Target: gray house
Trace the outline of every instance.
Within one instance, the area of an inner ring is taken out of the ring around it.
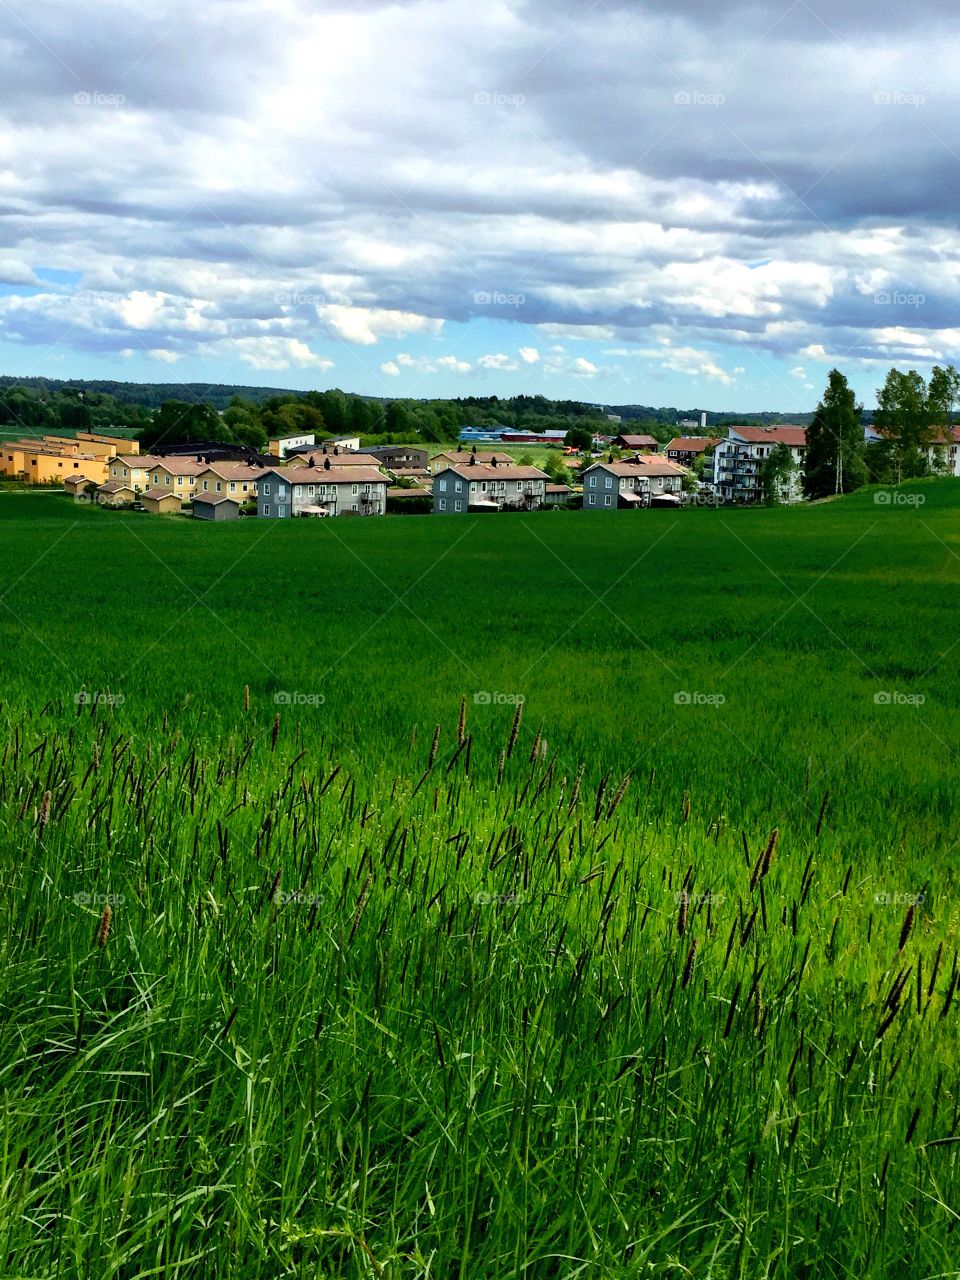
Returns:
[[[447,466],[435,473],[433,485],[434,513],[453,514],[470,511],[535,510],[544,503],[547,475],[536,467],[494,463],[489,465],[477,463]]]
[[[378,465],[390,471],[427,471],[429,459],[429,450],[410,445],[389,445],[387,446],[366,446],[363,451],[365,455],[373,456],[377,461]]]
[[[202,493],[194,495],[192,502],[194,518],[217,521],[240,519],[241,502],[227,495],[211,493]]]
[[[266,518],[288,518],[296,516],[385,515],[388,478],[375,468],[360,466],[333,466],[328,458],[323,467],[297,467],[269,469],[262,474],[258,484],[258,516]]]
[[[646,507],[655,499],[660,501],[672,499],[679,501],[685,469],[676,464],[656,461],[647,463],[639,459],[627,462],[597,462],[583,471],[583,506],[586,510]]]

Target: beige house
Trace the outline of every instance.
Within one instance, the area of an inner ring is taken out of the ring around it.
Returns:
[[[152,488],[145,491],[141,496],[141,501],[146,511],[151,514],[179,514],[182,509],[182,500],[180,496],[165,489]]]
[[[210,464],[196,476],[195,495],[210,493],[218,495],[223,494],[244,501],[252,501],[256,499],[258,482],[265,469],[243,463],[226,461]]]
[[[70,475],[64,482],[64,491],[78,503],[89,504],[94,500],[99,482],[85,475]]]
[[[201,462],[195,458],[170,456],[159,461],[148,471],[149,486],[169,490],[178,494],[184,498],[192,497],[197,490],[197,478],[203,472],[208,470],[211,464]]]
[[[97,491],[97,501],[100,506],[117,507],[132,504],[137,498],[137,494],[132,487],[121,482],[109,481],[100,485]]]
[[[150,470],[165,460],[161,456],[133,454],[114,458],[109,465],[109,478],[111,482],[123,482],[139,490],[150,487]]]

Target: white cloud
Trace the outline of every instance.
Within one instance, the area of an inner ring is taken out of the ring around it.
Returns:
[[[380,367],[381,372],[389,376],[399,376],[400,372],[400,369],[396,363],[392,361],[388,361],[381,364]]]
[[[501,353],[496,354],[489,354],[481,356],[476,360],[479,367],[492,370],[511,371],[516,371],[519,366],[508,355]]]
[[[326,322],[335,334],[349,342],[361,345],[374,345],[385,337],[403,337],[416,333],[438,334],[443,326],[444,321],[404,311],[336,304],[318,305],[317,312],[321,320]]]
[[[531,347],[521,347],[519,350],[519,356],[526,364],[535,364],[539,362],[540,358],[540,354],[537,348]]]

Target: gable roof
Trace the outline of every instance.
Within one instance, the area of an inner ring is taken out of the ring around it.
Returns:
[[[119,464],[132,469],[150,469],[158,464],[167,461],[161,455],[120,455],[110,460],[111,464]]]
[[[450,465],[442,469],[437,475],[441,475],[449,471],[464,479],[476,481],[487,480],[544,480],[548,478],[545,472],[533,466],[510,465],[504,464],[486,465],[478,464]]]
[[[212,464],[201,462],[195,458],[173,456],[169,456],[157,461],[149,470],[158,470],[163,469],[174,476],[194,477],[207,470]]]
[[[178,502],[182,502],[181,496],[167,488],[153,487],[144,491],[141,495],[142,499],[160,500],[165,499],[171,499]]]
[[[202,504],[209,505],[216,505],[225,502],[230,502],[239,507],[243,504],[240,499],[229,495],[205,493],[201,493],[193,496],[192,501],[194,505]]]
[[[731,426],[729,430],[731,437],[735,436],[746,443],[784,443],[792,447],[804,447],[806,443],[806,427],[790,425],[779,425],[768,427]]]
[[[676,464],[665,461],[661,461],[648,464],[640,464],[632,462],[613,462],[599,461],[586,468],[585,473],[597,469],[602,469],[618,477],[678,477],[685,474],[685,469]]]
[[[121,481],[111,481],[99,485],[98,492],[110,493],[110,494],[124,491],[135,493],[134,489],[126,483]]]
[[[665,452],[676,451],[699,453],[703,452],[719,443],[719,438],[709,437],[677,437],[668,442],[665,448]]]
[[[484,452],[478,451],[474,455],[472,450],[449,450],[432,455],[430,461],[434,462],[440,459],[445,459],[455,464],[470,464],[471,457],[475,457],[477,464],[487,464],[496,459],[498,463],[510,464],[514,462],[514,456],[505,452],[488,451]]]
[[[312,484],[346,484],[369,483],[388,484],[388,478],[375,467],[339,467],[331,465],[329,469],[322,467],[307,467],[267,468],[257,478],[264,479],[275,476],[279,481],[293,485]]]
[[[198,475],[205,474],[210,471],[220,479],[229,481],[259,479],[265,472],[265,468],[234,461],[218,461],[206,465]]]
[[[658,443],[655,438],[647,434],[624,434],[622,433],[613,438],[617,440],[623,441],[625,447],[630,448],[645,448],[649,447],[658,448]]]

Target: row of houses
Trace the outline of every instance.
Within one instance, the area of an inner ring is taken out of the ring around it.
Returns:
[[[138,441],[80,432],[75,436],[44,435],[38,439],[24,439],[0,442],[0,475],[35,485],[63,483],[69,477],[79,475],[101,482],[107,481],[109,464],[116,456],[139,453]]]

